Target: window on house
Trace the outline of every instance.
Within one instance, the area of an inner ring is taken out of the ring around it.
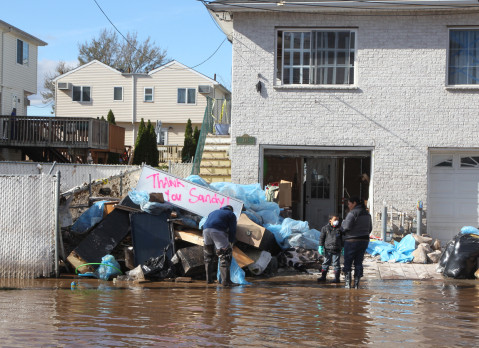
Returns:
[[[475,156],[468,156],[464,157],[461,157],[461,168],[479,168],[479,157]]]
[[[479,84],[479,29],[475,30],[467,29],[451,29],[449,33],[449,53],[448,76],[448,85],[472,85]]]
[[[17,63],[20,64],[24,65],[28,65],[29,61],[29,44],[23,41],[24,40],[17,39]]]
[[[178,88],[177,103],[182,104],[195,104],[196,102],[196,89],[194,88]]]
[[[161,128],[157,134],[157,144],[160,145],[167,145],[168,133],[168,128]]]
[[[279,30],[277,40],[277,77],[283,85],[298,84],[325,85],[350,85],[354,84],[355,43],[355,32],[351,30],[323,30],[295,31]]]
[[[123,99],[123,87],[114,87],[114,101],[122,101]]]
[[[85,102],[90,102],[91,100],[91,88],[86,86],[73,86],[72,100],[74,101]]]
[[[153,96],[153,91],[154,89],[150,87],[146,87],[144,90],[144,101],[147,102],[152,102],[154,101]]]

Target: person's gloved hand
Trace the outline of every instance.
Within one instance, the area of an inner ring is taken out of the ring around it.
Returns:
[[[324,255],[324,247],[323,246],[319,246],[318,249],[318,251],[320,255]]]
[[[344,248],[342,248],[341,253],[341,255],[345,256],[344,255]]]

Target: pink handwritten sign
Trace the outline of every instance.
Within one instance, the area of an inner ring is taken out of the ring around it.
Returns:
[[[156,192],[163,192],[164,199],[172,204],[201,216],[206,216],[212,211],[227,205],[231,205],[234,209],[234,213],[239,217],[241,213],[243,204],[240,200],[227,196],[197,184],[178,178],[167,173],[148,166],[143,166],[141,175],[135,190],[139,191]]]

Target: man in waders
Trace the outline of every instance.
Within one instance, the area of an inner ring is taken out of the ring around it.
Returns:
[[[233,285],[230,278],[230,268],[232,257],[232,248],[230,243],[235,242],[237,221],[236,216],[233,212],[233,207],[229,205],[214,211],[209,214],[206,221],[203,226],[204,250],[204,257],[207,283],[213,283],[213,279],[215,271],[214,264],[215,249],[219,258],[220,268],[220,273],[223,286],[229,286]]]

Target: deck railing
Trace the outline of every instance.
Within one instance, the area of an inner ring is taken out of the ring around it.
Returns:
[[[160,145],[158,146],[159,154],[159,163],[169,163],[167,162],[179,163],[183,160],[182,159],[181,153],[183,146],[177,145]]]
[[[0,144],[5,146],[34,147],[38,146],[63,148],[68,147],[79,148],[108,149],[109,131],[109,126],[108,122],[101,120],[89,118],[36,117],[28,116],[0,116]]]

